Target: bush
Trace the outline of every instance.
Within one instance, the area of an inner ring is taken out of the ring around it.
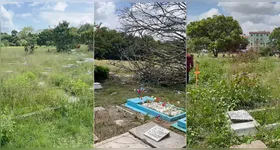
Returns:
[[[260,55],[265,57],[266,56],[273,56],[274,55],[273,50],[271,47],[261,47],[259,53]]]
[[[1,140],[1,147],[3,146],[10,141],[10,134],[14,132],[14,130],[13,130],[15,122],[12,119],[12,118],[14,116],[10,115],[5,114],[8,112],[4,112],[2,109],[1,118],[1,138],[0,136]]]
[[[241,62],[245,63],[252,62],[257,62],[259,58],[259,56],[258,52],[251,48],[250,50],[244,53],[242,52],[238,54],[237,55],[234,59],[234,62],[239,63],[243,63]]]
[[[94,71],[94,80],[98,82],[108,79],[109,75],[109,68],[102,66],[95,66]]]

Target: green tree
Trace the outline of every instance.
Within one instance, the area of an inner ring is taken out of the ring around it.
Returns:
[[[54,44],[53,39],[54,38],[53,35],[52,29],[44,29],[43,31],[39,33],[37,41],[37,43],[39,46],[43,46],[44,45],[49,46],[53,44]]]
[[[69,23],[70,25],[70,23],[66,21],[63,21],[59,23],[53,30],[54,40],[57,51],[58,52],[63,52],[63,51],[65,52],[70,51],[71,46],[73,39],[73,38],[70,33]]]
[[[34,32],[34,28],[30,26],[29,27],[25,27],[18,33],[18,37],[21,39],[27,39],[29,34],[29,33],[33,33]]]
[[[78,32],[80,34],[86,31],[91,30],[94,28],[94,25],[92,25],[88,23],[87,23],[83,25],[78,29],[77,33]]]
[[[272,42],[271,43],[273,47],[277,50],[280,50],[280,27],[278,27],[274,29],[270,35],[270,37],[269,37]]]
[[[231,17],[227,17],[223,15],[219,15],[219,16],[208,17],[208,18],[197,21],[191,22],[187,27],[187,34],[189,38],[194,41],[200,41],[195,43],[200,44],[202,39],[200,38],[207,39],[207,45],[206,45],[210,51],[212,51],[214,56],[218,58],[218,53],[224,51],[228,51],[235,50],[239,48],[242,40],[241,39],[242,30],[238,22]]]

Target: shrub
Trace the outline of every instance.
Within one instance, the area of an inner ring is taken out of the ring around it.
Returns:
[[[98,82],[108,79],[109,75],[109,69],[108,67],[100,66],[95,66],[94,71],[94,80]]]
[[[251,48],[250,50],[244,53],[242,52],[238,53],[237,56],[232,60],[237,63],[243,63],[241,62],[245,63],[252,62],[257,62],[259,58],[259,56],[258,52]]]
[[[0,136],[1,140],[1,147],[5,145],[5,144],[9,142],[10,134],[14,132],[13,128],[15,123],[12,119],[12,115],[7,115],[5,111],[2,110],[1,117],[1,138]]]

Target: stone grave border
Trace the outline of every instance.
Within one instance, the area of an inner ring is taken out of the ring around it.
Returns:
[[[127,99],[127,101],[125,105],[126,107],[131,109],[137,112],[141,113],[145,115],[149,115],[151,117],[155,117],[160,116],[161,119],[170,122],[176,121],[185,117],[186,117],[186,112],[183,113],[175,116],[171,117],[167,115],[157,111],[149,108],[142,105],[141,105],[143,101],[145,102],[149,100],[154,100],[154,99],[148,96],[144,96],[146,97],[142,97],[142,101],[140,98],[137,98]],[[182,108],[176,107],[180,109]]]

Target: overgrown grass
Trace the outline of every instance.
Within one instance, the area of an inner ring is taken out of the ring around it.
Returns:
[[[23,47],[9,48],[1,48],[1,83],[0,87],[1,107],[1,148],[45,148],[49,147],[58,148],[87,148],[92,147],[93,141],[93,91],[89,89],[93,84],[93,74],[88,74],[88,70],[93,71],[93,63],[86,63],[78,64],[75,62],[85,57],[92,58],[92,52],[87,52],[85,45],[75,54],[59,53],[51,52],[47,52],[48,47],[42,47],[35,50],[34,54],[25,54]],[[18,118],[20,116],[30,113],[53,107],[61,107],[56,110],[39,113],[28,117]],[[75,103],[68,103],[69,96],[76,96],[80,100]],[[61,67],[68,64],[77,64],[78,67],[68,68]],[[41,82],[45,83],[42,85],[38,84]],[[2,121],[7,121],[5,125]],[[14,72],[5,72],[9,70]]]
[[[258,136],[252,137],[251,136],[241,137],[236,136],[230,129],[225,113],[230,110],[252,109],[275,106],[278,102],[280,98],[280,94],[277,87],[279,84],[279,75],[280,60],[274,57],[263,58],[259,58],[258,61],[236,61],[229,58],[215,58],[204,56],[203,57],[195,58],[199,63],[201,73],[199,76],[199,83],[198,87],[194,86],[195,81],[193,71],[191,74],[191,84],[187,85],[187,120],[188,126],[187,139],[188,147],[195,148],[200,147],[216,148],[229,147],[233,145],[244,143],[248,143],[249,141],[258,139],[268,143],[268,147],[276,147],[275,143],[272,138],[263,138],[271,133],[264,130],[258,133]],[[280,136],[279,132],[273,132],[273,137],[279,138]],[[241,57],[237,59],[245,59]]]

